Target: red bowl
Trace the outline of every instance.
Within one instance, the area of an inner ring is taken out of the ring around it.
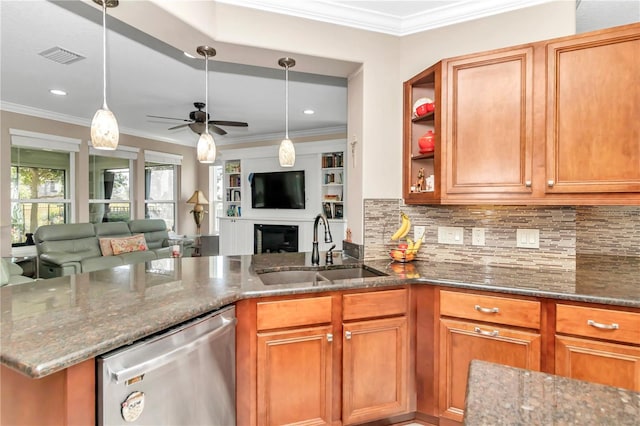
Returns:
[[[430,104],[421,104],[423,105],[419,105],[416,109],[415,112],[418,117],[426,115],[429,111],[428,110],[428,105]]]

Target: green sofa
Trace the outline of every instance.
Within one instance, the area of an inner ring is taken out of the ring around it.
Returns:
[[[20,266],[5,259],[0,259],[0,286],[18,284],[35,281],[29,277],[23,276],[23,270]]]
[[[171,256],[168,231],[163,219],[140,219],[127,222],[108,222],[95,224],[89,223],[46,225],[38,227],[34,235],[39,261],[39,278],[48,278],[87,272],[143,262]],[[144,244],[135,247],[134,251],[119,252],[110,248],[114,241],[123,241],[140,240],[134,237],[140,234],[144,236]],[[191,256],[191,246],[188,242],[184,244],[182,256]]]

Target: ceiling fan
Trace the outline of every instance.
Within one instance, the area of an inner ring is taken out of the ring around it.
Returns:
[[[194,102],[194,106],[198,109],[194,111],[189,112],[189,119],[180,119],[176,118],[150,115],[146,117],[185,121],[186,123],[171,127],[167,130],[172,130],[188,126],[194,133],[201,134],[205,129],[205,122],[207,119],[206,112],[202,110],[205,106],[205,103],[201,102]],[[248,127],[248,123],[244,122],[216,120],[209,120],[208,122],[210,131],[219,135],[224,135],[228,133],[218,126]]]

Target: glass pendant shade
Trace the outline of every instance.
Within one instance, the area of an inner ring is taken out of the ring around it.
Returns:
[[[216,156],[216,148],[214,140],[211,134],[204,132],[200,136],[197,145],[197,158],[200,163],[214,163]]]
[[[295,149],[293,144],[290,139],[283,139],[280,144],[279,151],[279,162],[281,167],[293,167],[295,163]]]
[[[117,148],[119,139],[119,133],[118,124],[114,114],[105,106],[104,108],[97,110],[93,118],[91,126],[91,136],[92,146],[97,149],[106,150],[114,150]]]

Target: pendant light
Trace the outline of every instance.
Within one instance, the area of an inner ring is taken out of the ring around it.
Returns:
[[[91,126],[91,140],[94,148],[104,150],[114,150],[118,147],[119,131],[117,121],[113,113],[108,108],[106,100],[106,7],[118,7],[119,0],[92,0],[96,3],[102,6],[103,10],[103,105],[101,109],[98,109],[93,118]]]
[[[289,138],[288,131],[288,102],[289,98],[288,91],[288,78],[289,68],[295,66],[296,61],[292,58],[286,57],[279,59],[278,63],[280,66],[285,68],[285,138],[281,141],[279,149],[279,162],[281,167],[293,167],[295,163],[295,148],[292,142]]]
[[[216,157],[216,149],[215,142],[212,135],[210,134],[208,129],[209,125],[208,102],[208,63],[209,57],[212,57],[216,55],[216,51],[214,48],[207,46],[197,46],[197,52],[201,55],[205,57],[205,129],[201,134],[197,144],[197,158],[200,163],[208,164],[214,162]]]

